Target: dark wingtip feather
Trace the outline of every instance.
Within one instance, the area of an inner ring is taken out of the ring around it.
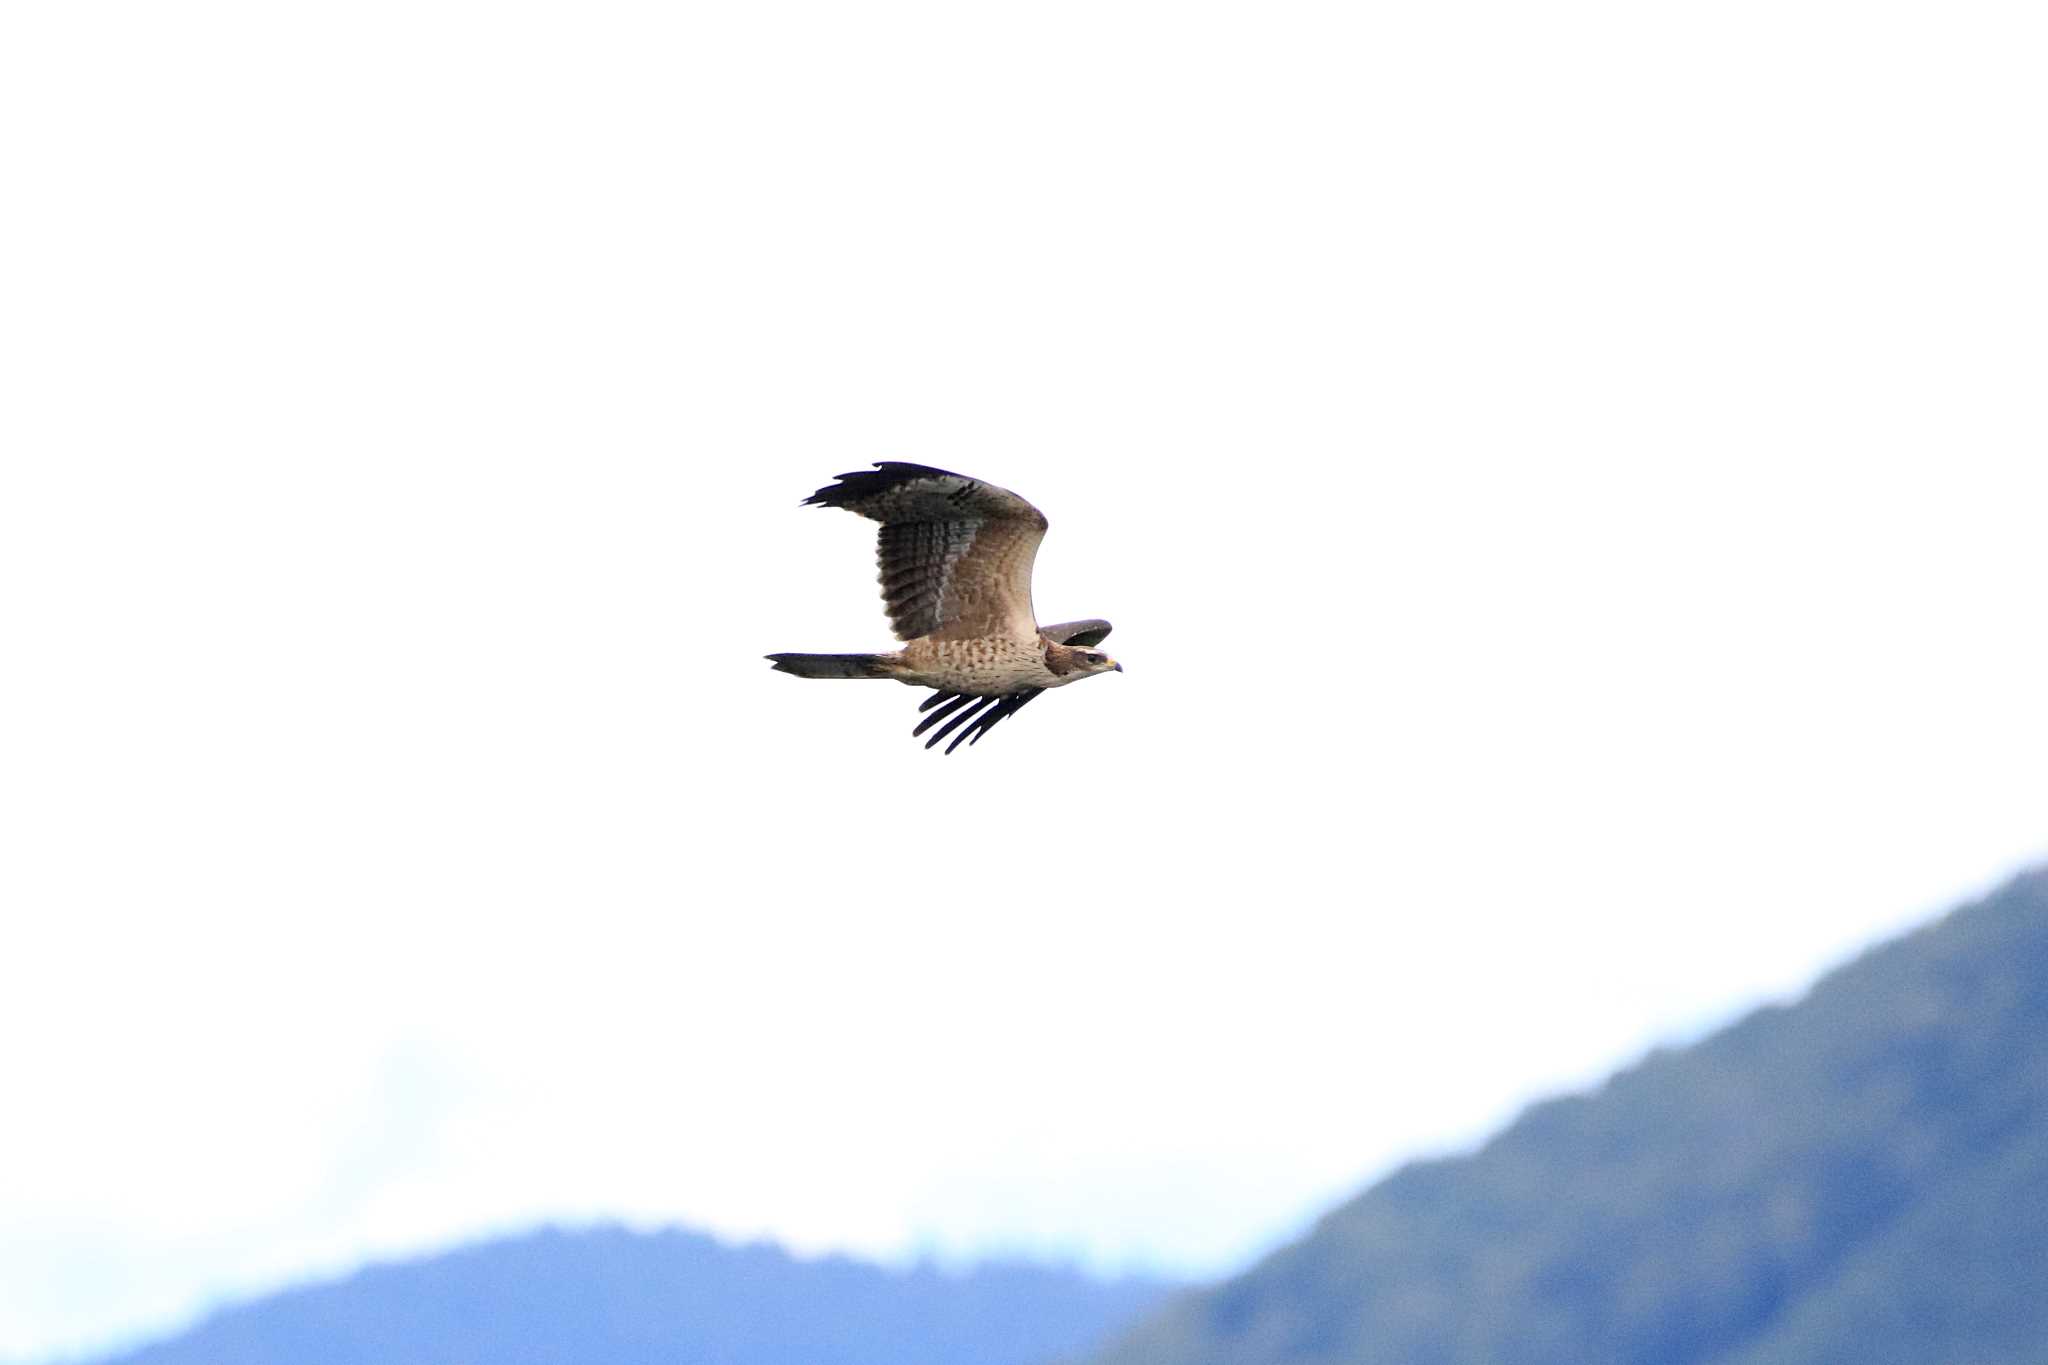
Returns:
[[[841,507],[877,496],[896,486],[922,478],[936,477],[965,478],[949,471],[921,465],[893,461],[876,463],[874,469],[849,472],[835,476],[837,482],[819,489],[803,501],[803,505]]]
[[[952,713],[972,700],[970,696],[960,695],[944,706],[933,712],[917,725],[913,731],[913,737],[920,736],[934,725],[939,723]]]
[[[929,749],[944,739],[955,729],[998,701],[995,697],[975,698],[976,704],[956,714],[926,742],[925,748]],[[947,752],[951,752],[950,746]]]
[[[1004,702],[984,713],[957,735],[946,751],[948,755],[965,740],[971,744],[990,728],[1016,709],[1011,699],[1006,698]]]
[[[963,732],[963,737],[968,738],[969,748],[978,743],[979,738],[996,724],[1019,710],[1042,693],[1044,689],[1031,689],[1005,697],[1001,705],[978,719]]]
[[[964,742],[971,747],[991,728],[1042,694],[1045,689],[1034,688],[997,697],[977,697],[971,694],[937,692],[919,706],[920,713],[931,712],[913,729],[913,737],[920,736],[940,722],[946,722],[924,745],[929,750],[958,728],[964,726],[944,751],[949,755]]]

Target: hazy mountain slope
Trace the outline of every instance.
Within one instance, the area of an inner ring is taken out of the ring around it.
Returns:
[[[2048,1365],[2048,1327],[2042,1301],[2048,1294],[2048,1136],[2036,1131],[1966,1178],[1935,1188],[1882,1236],[1851,1259],[1829,1284],[1788,1307],[1761,1342],[1715,1361],[1713,1365],[1803,1365],[1847,1361],[1862,1365],[1928,1365],[1929,1361],[2014,1362]]]
[[[1796,1007],[1766,1009],[1687,1050],[1655,1054],[1590,1095],[1539,1104],[1475,1156],[1407,1167],[1327,1216],[1308,1237],[1216,1288],[1184,1297],[1099,1357],[1100,1365],[1463,1365],[1813,1365],[1886,1360],[2016,1365],[2048,1358],[2048,874],[2039,871],[1915,934],[1870,952],[1827,977]]]
[[[1095,1344],[1159,1300],[1161,1286],[1137,1281],[1106,1283],[1043,1267],[989,1266],[958,1277],[929,1269],[895,1272],[841,1258],[801,1262],[770,1246],[731,1247],[680,1230],[646,1235],[604,1228],[577,1232],[549,1230],[417,1261],[374,1266],[341,1281],[299,1288],[222,1311],[177,1337],[116,1358],[123,1365],[657,1365],[1028,1365]]]

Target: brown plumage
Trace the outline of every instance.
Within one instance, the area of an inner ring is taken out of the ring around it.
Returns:
[[[808,677],[887,678],[935,690],[920,710],[940,709],[918,725],[916,736],[943,720],[927,749],[963,725],[947,752],[978,737],[1045,690],[1121,667],[1094,647],[1110,632],[1109,622],[1089,619],[1040,629],[1032,607],[1031,579],[1036,553],[1048,525],[1045,516],[1020,496],[983,481],[921,465],[885,462],[868,471],[848,472],[804,502],[843,508],[880,523],[878,556],[885,607],[903,649],[891,653],[844,655],[778,654],[767,656],[778,670]]]

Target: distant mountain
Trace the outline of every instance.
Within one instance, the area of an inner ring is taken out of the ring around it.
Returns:
[[[377,1265],[339,1281],[298,1288],[223,1310],[175,1338],[109,1359],[123,1365],[1038,1365],[1057,1355],[1088,1349],[1159,1301],[1167,1287],[1147,1281],[1100,1282],[1075,1272],[1026,1265],[989,1265],[956,1275],[929,1268],[894,1271],[840,1257],[805,1262],[767,1245],[732,1247],[683,1230],[641,1234],[609,1227],[583,1231],[546,1230],[415,1261]]]
[[[1540,1103],[1474,1156],[1410,1165],[1326,1216],[1307,1237],[1214,1288],[1184,1296],[1094,1359],[1097,1365],[1770,1365],[2048,1365],[2048,869],[1832,972],[1795,1006],[1762,1010],[1695,1046],[1654,1054],[1589,1095]]]

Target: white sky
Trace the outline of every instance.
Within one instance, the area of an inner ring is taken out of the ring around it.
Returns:
[[[1525,1101],[1697,1030],[2048,852],[2048,640],[2042,631],[2048,375],[2048,18],[2026,4],[843,5],[21,4],[0,12],[0,913],[0,1357],[91,1346],[307,1272],[555,1217],[619,1216],[883,1255],[1010,1249],[1212,1273],[1235,1264],[1405,1155],[1474,1140]],[[1044,619],[1106,614],[1127,672],[1052,696],[951,760],[910,741],[916,692],[771,675],[761,653],[884,647],[868,525],[797,500],[874,458],[933,462],[1016,488],[1051,515],[1036,595]]]

